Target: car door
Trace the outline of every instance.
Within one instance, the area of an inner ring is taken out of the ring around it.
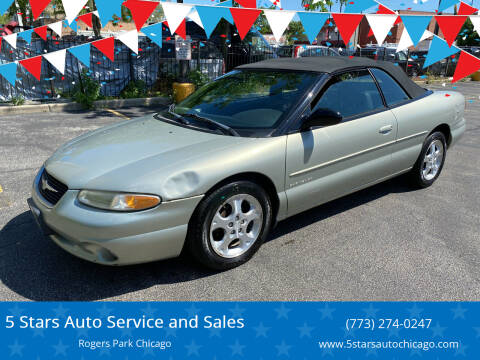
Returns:
[[[391,174],[391,145],[395,142],[396,120],[392,113],[386,108],[376,83],[367,69],[345,72],[332,77],[323,88],[316,100],[312,101],[312,111],[322,108],[340,112],[344,120],[335,125],[325,126],[306,131],[300,131],[289,134],[287,140],[286,163],[286,188],[289,215],[294,214],[349,193],[385,177]]]

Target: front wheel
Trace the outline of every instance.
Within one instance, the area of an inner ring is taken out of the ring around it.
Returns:
[[[433,132],[425,141],[421,153],[410,173],[410,177],[414,185],[424,188],[432,185],[440,175],[445,161],[447,145],[446,144],[446,140],[444,134],[440,132]]]
[[[206,197],[195,211],[190,223],[187,241],[187,248],[191,255],[205,266],[219,270],[234,268],[248,261],[255,253],[267,237],[271,227],[273,215],[271,201],[264,189],[255,183],[247,181],[238,181],[223,186]]]

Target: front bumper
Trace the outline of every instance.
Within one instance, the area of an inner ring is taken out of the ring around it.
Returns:
[[[204,195],[189,198],[165,202],[155,208],[138,212],[122,213],[100,210],[88,207],[78,202],[77,197],[79,190],[68,190],[56,205],[52,206],[41,195],[38,191],[39,175],[33,183],[32,198],[28,202],[34,216],[44,233],[59,246],[68,252],[76,256],[92,262],[108,265],[127,265],[155,261],[175,257],[181,253],[187,233],[188,223],[193,212]]]

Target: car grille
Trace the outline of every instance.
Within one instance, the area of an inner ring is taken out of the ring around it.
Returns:
[[[42,174],[38,185],[38,189],[41,195],[50,203],[54,205],[58,202],[68,189],[68,187],[50,175],[44,170]]]

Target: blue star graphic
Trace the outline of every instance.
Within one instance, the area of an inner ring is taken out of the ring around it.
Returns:
[[[422,313],[424,309],[418,307],[416,303],[414,303],[412,307],[408,309],[407,310],[409,314],[410,318],[412,318],[417,319],[421,317],[421,313]]]
[[[131,337],[133,334],[133,329],[128,327],[124,327],[126,328],[120,328],[121,334],[122,339],[124,337]]]
[[[328,318],[329,319],[333,320],[333,316],[332,315],[335,310],[334,308],[330,308],[328,304],[327,302],[324,307],[320,309],[317,310],[320,311],[322,315],[321,316],[321,320]]]
[[[220,338],[221,336],[221,332],[219,328],[213,328],[213,327],[209,329],[210,333],[209,335],[210,339],[212,337],[216,337]]]
[[[243,349],[247,346],[239,344],[238,338],[235,342],[235,344],[229,345],[229,346],[232,351],[232,356],[234,355],[238,355],[243,356]]]
[[[410,357],[417,356],[421,357],[422,356],[422,352],[421,354],[420,349],[416,348],[417,349],[411,349],[410,353]]]
[[[202,309],[196,308],[194,303],[192,303],[190,307],[184,310],[188,313],[188,317],[193,317],[198,314],[201,310]]]
[[[368,348],[366,352],[366,356],[369,357],[369,356],[378,357],[378,354],[376,349],[374,348]]]
[[[86,328],[78,328],[77,331],[77,338],[84,337],[88,337],[88,329]]]
[[[388,337],[394,337],[398,338],[399,336],[400,329],[398,327],[390,326],[390,328],[388,330]]]
[[[102,307],[97,309],[97,311],[99,314],[101,318],[108,317],[114,309],[107,307],[105,303],[104,302]]]
[[[297,327],[300,333],[299,337],[302,338],[305,336],[310,337],[311,337],[311,332],[313,331],[314,327],[309,327],[307,323],[304,323],[302,327]]]
[[[454,357],[461,355],[462,356],[466,356],[466,354],[465,352],[468,347],[468,346],[461,343],[460,343],[458,347],[455,351]]]
[[[63,318],[67,316],[65,315],[68,311],[68,309],[63,307],[64,306],[60,303],[57,308],[54,308],[53,310],[57,318]]]
[[[66,351],[69,346],[68,345],[64,345],[62,341],[60,339],[59,342],[57,345],[53,345],[53,347],[55,350],[55,356],[61,355],[66,356]]]
[[[143,355],[144,357],[148,355],[156,356],[155,355],[153,349],[149,347],[145,347],[144,350]]]
[[[229,309],[229,310],[232,314],[232,316],[236,318],[240,318],[242,317],[244,312],[245,312],[245,309],[238,306],[240,305],[236,304],[234,308]]]
[[[474,327],[474,329],[476,332],[476,338],[480,338],[480,327]]]
[[[275,345],[275,346],[277,350],[277,356],[286,355],[284,356],[289,356],[289,350],[293,347],[291,346],[286,344],[284,340],[282,340],[282,343],[278,345]]]
[[[333,358],[333,354],[332,349],[328,348],[324,348],[323,350],[322,348],[322,357],[324,357],[328,355],[328,356],[332,356]]]
[[[458,318],[465,319],[465,313],[467,310],[467,309],[462,307],[460,303],[458,303],[456,308],[452,308],[451,311],[453,312],[454,316],[453,318],[454,320]]]
[[[262,322],[258,325],[258,326],[253,328],[256,332],[256,337],[267,337],[267,331],[271,329],[269,327],[265,327]]]
[[[151,307],[150,303],[148,303],[146,307],[141,309],[142,312],[148,317],[153,317],[155,313],[156,311],[157,313],[157,309]]]
[[[350,338],[348,337],[355,338],[355,333],[357,329],[355,328],[346,329],[346,327],[339,327],[341,328],[339,329],[344,331],[344,338]]]
[[[443,337],[443,334],[446,329],[446,327],[441,327],[439,323],[437,322],[434,327],[429,328],[433,331],[432,338],[438,337],[436,336]]]
[[[291,309],[284,307],[286,306],[282,303],[280,307],[279,308],[275,308],[274,311],[277,312],[277,319],[279,319],[283,318],[288,319],[288,314],[291,310]]]
[[[378,308],[374,308],[372,303],[370,303],[368,308],[361,309],[364,311],[364,312],[367,318],[372,318],[374,319],[378,316],[376,315],[379,310]]]
[[[24,309],[19,307],[18,304],[15,304],[15,306],[9,309],[10,314],[16,317],[20,317],[24,311]]]
[[[32,329],[33,333],[33,337],[35,338],[38,337],[42,337],[42,339],[45,335],[44,336],[45,329],[41,328],[36,328]]]
[[[10,349],[10,355],[11,357],[15,355],[22,356],[23,356],[23,354],[22,352],[25,345],[20,345],[16,339],[14,344],[8,346]]]
[[[164,335],[167,337],[177,337],[177,329],[175,328],[166,327],[165,330],[166,334]]]
[[[101,356],[105,355],[107,356],[111,356],[110,350],[111,349],[107,348],[104,347],[100,349],[100,351],[99,355]]]
[[[190,345],[185,345],[185,347],[187,350],[187,356],[191,356],[194,355],[199,356],[199,350],[202,346],[201,345],[197,345],[193,339]]]

